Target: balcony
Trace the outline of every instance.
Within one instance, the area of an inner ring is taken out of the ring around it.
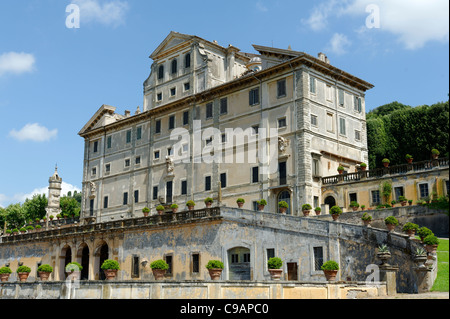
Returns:
[[[322,185],[329,185],[348,182],[352,182],[364,180],[369,179],[375,179],[389,176],[398,175],[402,175],[410,173],[423,172],[431,170],[438,168],[449,168],[449,158],[438,158],[440,159],[419,162],[415,162],[410,164],[406,164],[380,168],[364,171],[360,171],[353,173],[347,173],[340,175],[336,175],[322,178]]]

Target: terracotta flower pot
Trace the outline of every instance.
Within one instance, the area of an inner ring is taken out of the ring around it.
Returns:
[[[338,271],[336,270],[323,270],[324,273],[327,281],[335,281],[336,279],[336,278]]]
[[[205,203],[206,207],[207,208],[211,208],[212,207],[212,203],[208,202],[209,203]]]
[[[388,224],[386,224],[387,228],[389,231],[390,232],[394,231],[396,227],[396,225]]]
[[[388,168],[390,163],[383,163],[383,166],[386,168]]]
[[[194,206],[188,206],[188,208],[190,211],[194,210]]]
[[[150,212],[143,212],[144,216],[144,217],[148,217],[149,213]]]
[[[315,214],[318,215],[316,216],[321,215],[321,211],[315,211]]]
[[[425,245],[425,247],[428,253],[435,254],[436,254],[438,245]]]
[[[9,279],[10,274],[0,274],[0,281],[3,282],[7,282]]]
[[[352,207],[352,209],[355,213],[358,209],[358,207]]]
[[[239,208],[242,208],[244,204],[245,203],[239,202],[237,204]]]
[[[333,221],[337,221],[338,220],[340,215],[336,214],[333,214],[332,217]]]
[[[106,280],[112,280],[116,278],[117,274],[117,270],[109,269],[108,270],[104,270],[105,276],[106,276]]]
[[[20,282],[26,282],[29,275],[29,273],[18,273],[18,275]]]
[[[218,268],[214,268],[212,269],[208,269],[210,277],[211,277],[211,280],[220,280],[221,274],[223,270],[223,269]]]
[[[370,225],[372,221],[370,220],[363,220],[364,225],[366,226],[370,226]]]
[[[47,272],[39,272],[39,276],[42,282],[43,281],[48,281],[49,278],[51,273]]]
[[[258,205],[258,211],[264,211],[265,206],[263,205]]]
[[[402,201],[401,204],[401,206],[406,206],[407,204],[407,202],[406,201]]]
[[[152,269],[153,274],[155,278],[155,280],[159,281],[164,280],[164,275],[165,277],[166,270],[160,269]]]
[[[281,214],[286,214],[287,208],[283,207],[280,207],[279,210]]]
[[[282,274],[282,269],[269,269],[269,272],[271,276],[271,279],[275,281],[280,281]]]
[[[412,229],[413,230],[408,230],[407,233],[410,238],[413,238],[415,236],[416,230]]]
[[[172,209],[172,213],[177,213],[178,211],[178,209]]]
[[[310,215],[310,211],[308,210],[304,210],[303,213],[304,216],[306,217]]]
[[[159,213],[157,214],[161,216],[162,214],[163,216],[164,211],[156,211]]]

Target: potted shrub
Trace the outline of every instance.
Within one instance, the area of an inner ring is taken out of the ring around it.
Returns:
[[[317,216],[321,214],[321,207],[316,207],[315,210],[315,212]]]
[[[331,216],[332,215],[333,220],[336,221],[342,213],[342,209],[338,206],[333,206],[330,210],[329,212]]]
[[[281,214],[285,214],[289,206],[287,202],[283,201],[281,201],[278,203],[279,209]]]
[[[53,271],[53,269],[50,265],[46,264],[39,266],[37,270],[39,274],[41,281],[48,281],[48,279],[50,275]]]
[[[186,203],[186,207],[187,206],[189,210],[194,210],[195,204],[195,202],[191,200],[190,200]]]
[[[413,204],[413,200],[408,200],[409,207],[410,206]]]
[[[281,259],[277,257],[273,257],[268,260],[268,270],[271,276],[271,279],[277,281],[281,280],[282,272],[281,266],[282,268],[283,263]]]
[[[336,280],[336,278],[339,268],[339,264],[336,262],[332,260],[325,262],[321,267],[325,275],[327,281],[332,281]]]
[[[26,228],[22,227],[21,229],[20,227],[20,232],[23,234],[27,232]]]
[[[164,206],[160,205],[159,204],[156,208],[157,211],[159,215],[162,215],[163,214],[165,209]]]
[[[80,280],[81,278],[81,271],[83,268],[80,263],[74,262],[70,262],[72,263],[68,263],[65,268],[65,272],[66,272],[68,277],[72,280]]]
[[[367,213],[364,213],[362,217],[361,218],[361,219],[363,222],[365,226],[370,226],[371,223],[373,218],[372,217],[372,216]]]
[[[401,206],[406,206],[407,202],[407,200],[405,196],[399,196],[399,201],[401,204]]]
[[[205,199],[204,202],[207,208],[210,208],[211,207],[213,202],[213,198],[209,197]]]
[[[390,161],[390,160],[386,158],[385,157],[382,161],[384,167],[389,167]]]
[[[437,149],[432,149],[431,151],[433,160],[434,159],[438,159],[438,158],[440,154],[440,153]]]
[[[364,211],[366,207],[365,205],[361,205],[361,210]]]
[[[30,225],[26,227],[26,230],[30,233],[34,231],[32,230],[36,229],[32,226]]]
[[[177,213],[179,206],[177,204],[173,204],[171,205],[172,213]]]
[[[310,212],[310,211],[312,208],[313,207],[309,204],[304,204],[302,207],[302,211],[304,216],[309,216]]]
[[[343,172],[345,171],[345,168],[341,165],[339,165],[337,169],[337,170],[340,175],[344,173]]]
[[[354,201],[353,200],[350,204],[350,208],[351,207],[353,211],[357,211],[360,206],[358,202]]]
[[[0,268],[0,281],[3,282],[7,282],[9,279],[10,274],[12,273],[11,269],[8,267],[4,267]]]
[[[56,217],[58,221],[62,216],[60,215],[62,214],[57,214]]]
[[[10,236],[12,234],[12,230],[8,229],[7,231],[6,229],[6,234]]]
[[[425,237],[423,241],[424,244],[427,251],[432,254],[436,254],[436,251],[439,244],[439,242],[438,238],[434,235],[430,235],[426,237]]]
[[[394,200],[391,201],[391,206],[394,207],[396,206],[394,205],[398,202]]]
[[[242,198],[238,198],[236,202],[239,208],[242,208],[245,202],[246,201]]]
[[[31,268],[21,265],[23,266],[18,267],[17,272],[20,282],[26,282],[28,277],[31,272]]]
[[[166,272],[169,268],[169,265],[163,260],[157,260],[153,262],[152,262],[150,266],[151,269],[155,278],[155,280],[163,280]]]
[[[142,211],[144,215],[144,217],[147,217],[149,215],[150,209],[148,207],[144,207],[142,210]]]
[[[12,233],[15,235],[19,233],[19,229],[15,228],[13,230],[12,228]]]
[[[50,215],[49,218],[51,221],[55,218],[54,217],[53,215]]]
[[[224,268],[224,264],[221,261],[217,260],[210,260],[206,266],[207,270],[208,269],[210,276],[212,280],[219,280],[222,272]]]
[[[414,237],[416,232],[419,228],[420,227],[416,224],[409,222],[403,226],[402,230],[410,236],[408,237]]]
[[[395,227],[398,226],[398,220],[393,216],[389,216],[384,220],[387,227],[390,232],[393,231],[394,231]]]
[[[264,199],[259,200],[261,201],[257,201],[258,207],[258,211],[264,211],[265,206],[267,205],[267,201]]]
[[[364,171],[366,170],[367,166],[367,164],[365,163],[361,163],[360,166],[361,170]]]
[[[406,154],[405,158],[408,164],[411,164],[413,161],[413,156],[409,154]]]
[[[42,228],[42,226],[41,225],[37,225],[36,224],[35,229],[37,232],[41,230]]]
[[[120,266],[118,262],[115,260],[108,259],[106,260],[105,260],[101,267],[101,268],[104,272],[107,280],[112,280],[116,278],[118,270],[120,270]]]
[[[420,238],[421,241],[423,242],[426,237],[434,234],[431,230],[426,227],[422,227],[418,229],[417,234]]]

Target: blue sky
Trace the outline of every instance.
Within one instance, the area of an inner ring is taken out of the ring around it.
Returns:
[[[132,111],[143,104],[143,82],[148,76],[152,61],[148,57],[171,31],[195,35],[225,46],[231,44],[246,52],[255,53],[252,44],[302,51],[315,56],[320,52],[325,52],[332,64],[375,85],[374,89],[367,92],[366,105],[368,110],[393,101],[415,106],[447,100],[449,91],[449,0],[335,0],[301,1],[295,0],[197,1],[91,0],[5,0],[0,3],[0,207],[22,201],[36,193],[47,193],[48,179],[53,173],[56,162],[64,184],[63,192],[81,188],[84,144],[77,133],[102,104],[117,106],[117,112]],[[66,7],[73,3],[80,7],[80,27],[69,29],[66,25]]]

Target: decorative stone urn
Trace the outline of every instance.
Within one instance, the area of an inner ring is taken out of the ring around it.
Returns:
[[[383,252],[379,252],[378,254],[377,252],[377,256],[381,261],[381,266],[389,266],[388,262],[387,264],[387,259],[388,261],[391,257],[391,254],[389,253]]]
[[[117,269],[111,270],[113,269],[108,269],[104,270],[104,271],[106,278],[106,280],[114,280],[116,278],[118,270]]]
[[[51,273],[47,272],[39,272],[39,276],[42,282],[43,281],[48,281],[49,278]]]
[[[29,275],[30,274],[26,272],[24,273],[20,272],[22,273],[18,273],[18,275],[20,282],[26,282]]]
[[[164,280],[164,275],[165,277],[166,270],[160,269],[152,269],[153,274],[155,278],[155,280],[159,281]]]
[[[271,276],[271,279],[275,281],[280,281],[282,274],[283,270],[281,269],[268,269]]]
[[[220,280],[221,274],[223,270],[224,269],[216,268],[211,268],[213,269],[208,269],[210,277],[211,277],[211,280]]]
[[[425,245],[425,247],[428,253],[435,254],[436,254],[438,245]]]

